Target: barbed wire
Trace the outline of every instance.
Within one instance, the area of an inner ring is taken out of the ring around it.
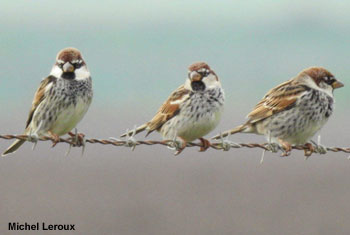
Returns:
[[[38,141],[52,141],[55,145],[58,143],[65,143],[71,146],[76,147],[84,147],[85,143],[94,144],[111,145],[119,147],[129,147],[133,150],[137,146],[142,145],[146,145],[150,146],[155,145],[161,145],[176,149],[176,141],[172,140],[159,141],[153,140],[136,140],[133,135],[124,140],[117,139],[112,137],[108,139],[84,138],[83,141],[77,141],[77,138],[72,137],[55,139],[54,137],[44,136],[38,138]],[[281,147],[276,145],[265,143],[260,144],[258,143],[236,143],[223,138],[219,141],[211,142],[208,147],[217,150],[229,151],[232,148],[238,149],[239,148],[259,148],[265,151],[277,152],[280,150],[284,151]],[[350,153],[350,147],[328,147],[317,144],[314,141],[315,146],[312,152],[307,155],[305,151],[310,151],[309,147],[305,145],[292,146],[292,150],[304,150],[307,157],[311,155],[312,153],[325,154],[328,152],[339,152]],[[25,140],[29,140],[31,137],[27,135],[17,135],[8,134],[4,135],[0,135],[0,139],[10,140],[14,139]],[[186,147],[205,147],[203,143],[188,142]],[[83,134],[79,134],[83,136]]]

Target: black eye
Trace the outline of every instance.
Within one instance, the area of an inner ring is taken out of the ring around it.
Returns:
[[[63,63],[58,63],[58,65],[57,63],[58,67],[62,69],[63,67]]]
[[[202,76],[203,77],[205,77],[209,75],[210,74],[209,70],[207,70],[199,72]]]
[[[77,69],[81,67],[82,65],[82,63],[74,63],[75,70],[76,69]]]
[[[331,85],[335,82],[335,78],[333,77],[325,77],[324,79],[325,83],[329,84],[327,85]]]

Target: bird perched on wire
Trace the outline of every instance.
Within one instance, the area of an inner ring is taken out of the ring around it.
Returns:
[[[155,116],[148,122],[138,127],[134,132],[135,134],[147,130],[146,136],[155,130],[160,132],[164,140],[176,140],[181,143],[175,155],[180,154],[182,150],[186,147],[186,143],[198,139],[201,141],[203,146],[200,151],[204,151],[210,146],[210,142],[202,137],[207,134],[217,126],[220,120],[224,104],[224,92],[218,77],[214,71],[204,62],[193,63],[189,68],[188,75],[184,85],[181,86],[172,93],[159,109]],[[133,131],[121,135],[121,137],[130,136]]]
[[[285,82],[270,90],[248,115],[248,121],[244,124],[223,133],[224,134],[214,136],[213,139],[218,139],[225,136],[241,132],[244,133],[254,133],[266,136],[269,141],[279,144],[285,151],[283,156],[289,156],[292,145],[297,145],[306,144],[312,154],[313,146],[308,141],[314,136],[316,132],[322,128],[332,114],[334,106],[334,101],[333,90],[345,86],[334,77],[332,73],[321,67],[311,67],[302,71],[295,77],[290,80]]]
[[[70,131],[82,120],[89,107],[93,97],[92,84],[90,73],[80,52],[74,48],[65,48],[58,53],[55,63],[51,71],[49,76],[42,80],[35,94],[26,124],[25,134],[28,135],[30,140],[36,142],[39,137],[47,136],[54,138],[54,142],[53,146],[59,141],[59,137],[67,133],[74,135]],[[16,140],[2,155],[2,156],[15,152],[26,140]],[[81,134],[78,138],[82,138]]]

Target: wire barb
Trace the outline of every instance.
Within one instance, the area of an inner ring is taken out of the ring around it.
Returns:
[[[126,147],[130,147],[132,151],[134,151],[136,147],[139,143],[138,142],[134,136],[136,135],[137,127],[137,125],[134,125],[134,127],[132,131],[131,130],[131,134],[128,128],[126,132],[127,133],[127,137],[126,135],[127,141],[126,139],[125,145]]]
[[[223,135],[220,131],[220,144],[222,144],[218,146],[219,148],[220,146],[223,151],[228,151],[232,148],[241,148],[242,146],[240,144],[233,142],[229,140],[229,135],[228,135],[225,137],[223,137]]]
[[[326,154],[327,152],[327,148],[321,144],[321,135],[318,135],[317,141],[317,145],[314,141],[311,141],[315,146],[314,145],[315,149],[314,151],[317,153],[322,154]]]

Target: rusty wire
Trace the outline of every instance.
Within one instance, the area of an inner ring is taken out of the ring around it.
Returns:
[[[84,141],[85,143],[94,144],[111,145],[119,147],[129,147],[133,149],[137,146],[142,145],[161,145],[171,147],[174,142],[173,140],[160,141],[148,140],[135,140],[132,136],[125,140],[121,140],[112,138],[106,139],[86,138]],[[271,151],[267,143],[257,144],[259,143],[236,143],[226,140],[222,139],[221,141],[211,142],[209,147],[218,150],[222,150],[227,151],[233,148],[259,148],[267,151]],[[322,152],[316,149],[313,153],[318,153],[323,154],[329,151],[332,152],[339,152],[350,153],[350,147],[327,147],[323,146],[324,152]],[[28,135],[9,135],[0,135],[0,139],[4,139],[9,140],[15,139],[28,140]],[[82,146],[74,141],[72,137],[67,138],[59,138],[59,141],[56,143],[66,143],[72,146]],[[201,143],[188,142],[186,147],[204,147]],[[52,137],[45,136],[37,139],[40,141],[50,141],[55,142],[55,139]],[[292,146],[292,149],[297,150],[308,150],[307,146],[302,145],[298,146]]]

